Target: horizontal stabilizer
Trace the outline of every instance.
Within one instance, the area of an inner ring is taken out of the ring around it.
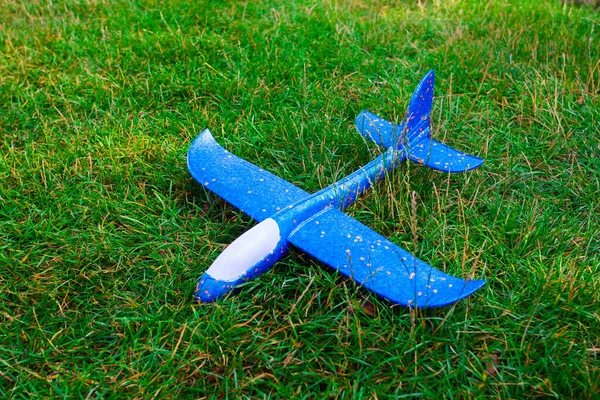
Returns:
[[[207,128],[196,138],[190,147],[187,158],[188,168],[194,179],[207,189],[218,195],[234,206],[258,221],[262,221],[283,208],[292,204],[301,198],[308,196],[307,192],[284,180],[232,154],[220,146],[214,139]]]
[[[453,173],[464,172],[478,167],[483,164],[484,160],[478,157],[463,153],[430,138],[426,137],[411,145],[408,154],[411,161],[421,164],[440,171]]]
[[[322,262],[331,266],[364,287],[391,301],[400,305],[423,308],[431,308],[449,305],[470,295],[485,285],[485,281],[479,280],[466,281],[446,274],[425,263],[353,218],[334,208],[329,208],[305,222],[290,235],[289,242]]]
[[[355,120],[355,124],[360,134],[373,141],[384,148],[396,147],[400,142],[404,144],[404,140],[401,140],[405,124],[397,125],[390,122],[366,110],[362,110]]]
[[[456,173],[463,172],[476,168],[483,164],[484,160],[478,157],[463,153],[432,139],[427,128],[426,132],[422,132],[409,142],[405,140],[401,142],[404,146],[408,158],[412,161],[440,171]],[[399,142],[399,133],[402,132],[402,125],[393,124],[378,116],[368,111],[363,110],[356,120],[356,125],[359,131],[362,135],[387,148]]]

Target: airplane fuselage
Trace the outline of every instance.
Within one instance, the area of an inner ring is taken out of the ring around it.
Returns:
[[[364,192],[390,172],[406,159],[404,148],[390,148],[380,156],[358,170],[333,184],[282,209],[244,233],[224,250],[199,280],[195,296],[201,301],[212,301],[228,292],[232,287],[246,280],[250,280],[266,271],[285,255],[289,245],[287,239],[294,231],[326,210],[332,207],[342,210],[350,205]]]

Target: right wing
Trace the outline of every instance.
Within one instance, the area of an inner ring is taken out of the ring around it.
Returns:
[[[422,308],[429,308],[445,306],[456,302],[470,295],[486,284],[483,280],[465,280],[448,275],[423,262],[351,217],[336,209],[329,208],[305,222],[290,235],[288,241],[312,256],[336,269],[341,273],[351,278],[364,287],[393,302],[401,305]]]
[[[284,180],[232,154],[220,146],[214,139],[207,128],[192,143],[188,152],[187,159],[188,169],[196,181],[254,219],[260,222],[284,208],[309,195],[307,192]]]

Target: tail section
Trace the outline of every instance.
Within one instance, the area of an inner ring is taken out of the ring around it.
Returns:
[[[387,148],[393,147],[400,150],[404,149],[411,161],[422,164],[434,169],[446,172],[464,172],[478,167],[483,163],[482,159],[456,150],[432,139],[430,129],[430,120],[434,91],[434,71],[429,71],[418,85],[411,98],[406,116],[400,125],[391,123],[366,110],[362,111],[356,119],[355,124],[362,135]]]
[[[434,72],[430,71],[421,81],[412,95],[408,108],[407,114],[400,125],[393,124],[374,114],[366,110],[362,111],[356,119],[355,124],[362,135],[382,146],[386,148],[393,147],[399,148],[404,147],[418,136],[425,136],[430,137],[429,128],[430,114],[432,106],[434,87]]]

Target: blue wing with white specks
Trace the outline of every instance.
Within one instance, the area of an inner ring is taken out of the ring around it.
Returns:
[[[289,238],[290,243],[354,280],[362,286],[395,303],[406,306],[425,308],[431,308],[449,305],[470,295],[485,285],[485,281],[479,280],[466,281],[446,274],[425,263],[353,218],[336,209],[329,208],[307,221],[292,233]]]
[[[232,154],[220,146],[214,139],[207,128],[196,138],[190,147],[187,158],[188,168],[194,179],[207,189],[213,192],[257,221],[262,221],[283,208],[308,195],[305,191],[286,181]]]

